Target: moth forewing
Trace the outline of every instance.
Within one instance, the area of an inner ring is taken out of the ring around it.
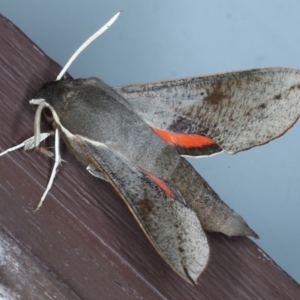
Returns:
[[[171,197],[157,186],[147,174],[143,170],[115,151],[102,144],[92,142],[76,135],[75,139],[82,150],[88,158],[91,163],[106,176],[125,202],[137,220],[143,230],[158,252],[179,275],[189,282],[196,284],[198,278],[205,268],[209,258],[209,248],[205,234],[197,217],[195,212],[185,206],[180,198],[180,194],[175,194]]]
[[[219,153],[222,149],[229,153],[234,153],[263,144],[285,133],[297,120],[300,114],[300,71],[288,68],[263,68],[257,69],[231,72],[197,77],[185,78],[125,86],[115,88],[126,100],[131,108],[138,113],[149,126],[165,130],[170,133],[183,133],[189,135],[196,134],[203,135],[212,139],[214,143],[221,147],[213,150]],[[205,155],[205,152],[199,152],[203,146],[198,149],[194,149],[194,155],[188,147],[182,150],[181,154],[187,154],[191,156]]]

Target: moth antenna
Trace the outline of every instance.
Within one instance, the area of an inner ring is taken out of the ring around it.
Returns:
[[[119,16],[121,12],[120,10],[118,13],[117,13],[106,23],[97,31],[82,44],[71,57],[67,63],[63,68],[59,74],[56,79],[56,81],[61,79],[68,69],[72,63],[81,52],[92,42],[99,36],[107,30],[116,20]]]
[[[41,206],[53,184],[55,178],[56,172],[57,174],[57,169],[61,162],[61,158],[59,148],[59,141],[60,137],[59,134],[59,130],[58,127],[55,131],[55,163],[46,189],[43,195],[42,196],[40,201],[37,206],[34,210],[34,212],[38,212],[37,211]]]

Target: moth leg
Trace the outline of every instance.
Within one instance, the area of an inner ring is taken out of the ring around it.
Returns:
[[[99,178],[107,182],[109,182],[105,176],[104,176],[102,172],[96,169],[94,165],[90,164],[89,164],[86,169],[92,176]]]
[[[35,147],[34,142],[34,136],[13,147],[9,148],[6,150],[0,153],[0,156],[2,156],[8,153],[24,147],[25,152],[26,151],[31,149]],[[47,133],[41,133],[40,136],[40,141],[43,141],[53,133],[49,132]]]
[[[57,128],[55,131],[55,163],[46,189],[43,195],[42,196],[40,201],[37,206],[34,210],[34,212],[38,212],[37,211],[42,205],[42,204],[46,197],[48,193],[51,188],[54,181],[55,176],[57,172],[58,167],[61,163],[62,160],[61,159],[59,148],[59,131]]]

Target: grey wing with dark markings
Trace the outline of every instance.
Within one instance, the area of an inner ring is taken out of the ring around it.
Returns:
[[[235,153],[267,142],[281,135],[291,127],[297,120],[300,114],[300,71],[286,68],[266,68],[233,72],[200,77],[195,77],[118,87],[114,89],[126,99],[130,108],[138,113],[150,126],[176,133],[197,134],[207,136],[228,153]]]
[[[118,192],[123,199],[149,239],[160,254],[179,275],[189,282],[196,283],[198,277],[204,269],[209,259],[209,248],[205,234],[202,229],[195,212],[185,206],[182,197],[179,192],[174,193],[174,197],[170,196],[161,189],[147,174],[147,173],[114,150],[110,149],[104,144],[92,142],[77,135],[75,140],[85,153],[93,166],[104,174]],[[173,190],[170,184],[163,182]]]

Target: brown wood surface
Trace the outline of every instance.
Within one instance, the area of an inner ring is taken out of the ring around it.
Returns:
[[[220,234],[208,234],[211,251],[211,257],[208,267],[198,281],[198,286],[192,286],[184,281],[163,261],[150,244],[123,202],[109,184],[89,175],[81,165],[62,146],[62,154],[65,161],[41,210],[34,214],[32,210],[38,202],[46,186],[54,162],[34,151],[25,152],[21,150],[9,154],[0,158],[0,296],[6,294],[17,299],[300,299],[300,286],[282,270],[248,238],[228,238]],[[0,17],[0,74],[1,78],[0,89],[1,128],[0,151],[12,146],[33,135],[34,110],[27,102],[33,97],[36,90],[44,83],[55,79],[61,68],[50,59],[17,28],[5,18]]]

